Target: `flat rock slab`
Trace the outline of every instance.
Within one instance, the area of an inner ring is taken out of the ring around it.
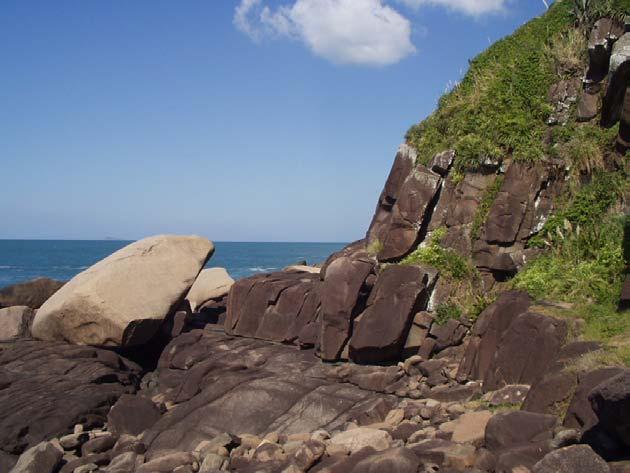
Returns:
[[[11,454],[18,454],[42,441],[69,433],[76,423],[103,423],[111,406],[122,394],[135,392],[138,383],[139,367],[111,351],[90,347],[73,346],[58,342],[47,342],[25,340],[2,346],[0,350],[0,449]]]
[[[315,431],[320,428],[331,430],[338,428],[346,421],[364,416],[370,402],[387,397],[335,379],[331,374],[336,367],[324,365],[316,358],[312,350],[301,351],[294,347],[249,339],[236,338],[217,331],[195,330],[174,339],[164,350],[155,375],[156,385],[143,395],[158,397],[170,407],[157,423],[142,435],[150,457],[160,450],[192,451],[202,441],[222,433],[264,435],[271,432],[288,435]]]

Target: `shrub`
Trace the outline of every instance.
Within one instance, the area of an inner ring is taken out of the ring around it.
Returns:
[[[401,261],[400,264],[423,264],[431,266],[440,271],[441,276],[454,279],[463,279],[473,274],[473,269],[469,262],[450,248],[445,248],[441,246],[441,241],[445,235],[445,229],[441,228],[434,231],[426,245],[420,247]]]
[[[462,310],[456,303],[446,302],[438,305],[435,312],[434,321],[439,325],[445,325],[449,320],[454,319],[459,319],[462,315]]]

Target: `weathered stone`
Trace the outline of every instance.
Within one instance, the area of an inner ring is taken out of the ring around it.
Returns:
[[[515,318],[504,334],[484,379],[484,389],[493,390],[508,384],[530,384],[536,380],[549,364],[553,362],[565,341],[567,334],[567,326],[566,321],[528,312]],[[527,340],[529,342],[524,345],[523,340]]]
[[[599,109],[599,95],[591,93],[584,91],[580,97],[578,102],[577,113],[577,120],[583,122],[589,121],[596,117],[598,113]]]
[[[37,278],[30,281],[20,283],[0,289],[0,308],[15,306],[26,306],[36,310],[57,291],[65,284],[62,282],[47,278]]]
[[[145,398],[140,396],[122,395],[111,409],[107,417],[109,430],[115,435],[128,434],[137,436],[150,427],[159,419],[161,415],[160,411],[151,400]]]
[[[456,346],[462,343],[462,341],[468,330],[459,320],[451,319],[446,322],[447,323],[441,324],[433,323],[430,330],[429,334],[436,340],[433,352],[440,352],[449,347]]]
[[[324,279],[321,298],[322,310],[321,356],[323,360],[330,361],[338,360],[350,336],[350,330],[353,319],[363,308],[363,300],[365,296],[362,292],[366,280],[373,269],[373,262],[366,256],[353,258],[342,256],[331,263],[327,268]]]
[[[22,337],[28,337],[30,334],[29,326],[33,320],[34,312],[30,307],[24,306],[12,306],[0,310],[0,341],[8,341]]]
[[[494,415],[489,421],[486,427],[485,438],[485,446],[492,451],[553,439],[553,431],[558,419],[554,416],[523,411],[512,411],[514,412],[501,413]]]
[[[42,442],[32,447],[20,455],[19,459],[13,468],[10,473],[54,473],[62,459],[63,454],[63,450],[59,445],[52,442]]]
[[[429,169],[443,177],[447,175],[452,164],[455,158],[455,150],[448,150],[443,152],[436,154],[431,160],[428,165]]]
[[[192,454],[185,452],[172,452],[158,457],[143,464],[136,468],[135,473],[170,473],[176,468],[183,465],[191,465],[197,461]]]
[[[599,426],[603,429],[611,436],[616,439],[627,448],[630,447],[630,369],[627,369],[619,374],[603,382],[594,388],[589,395],[589,399],[592,407],[599,420]]]
[[[502,338],[514,319],[528,310],[533,300],[525,292],[511,291],[500,295],[496,302],[487,307],[480,315],[472,330],[472,338],[468,345],[458,371],[458,379],[462,380],[469,379],[484,379],[489,370]]]
[[[399,197],[401,190],[403,184],[415,165],[417,155],[416,150],[406,144],[400,146],[382,192],[380,196],[374,216],[367,233],[367,239],[368,245],[375,245],[379,246],[385,241],[389,227],[392,210]]]
[[[584,373],[577,374],[577,386],[566,413],[564,420],[564,425],[568,427],[573,427],[587,430],[594,426],[598,420],[596,415],[593,411],[590,403],[588,397],[591,391],[597,386],[603,382],[619,374],[623,368],[611,367],[597,369]]]
[[[375,286],[367,302],[367,308],[361,315],[360,320],[355,326],[354,332],[350,341],[350,358],[354,361],[360,363],[370,363],[392,361],[400,359],[414,316],[426,302],[427,295],[426,290],[428,279],[427,273],[422,267],[402,265],[393,265],[384,269],[379,275]]]
[[[354,429],[336,434],[329,441],[330,443],[347,447],[351,453],[357,452],[365,447],[371,447],[377,451],[387,450],[391,446],[392,440],[390,434],[385,431],[366,427],[359,427]]]
[[[580,472],[599,473],[609,473],[610,469],[604,460],[600,457],[587,445],[575,445],[562,448],[549,453],[544,458],[534,465],[532,473],[576,473]]]
[[[530,385],[507,385],[497,390],[486,393],[483,398],[490,406],[511,405],[521,405],[526,397],[530,389]]]
[[[119,455],[114,457],[108,466],[104,468],[104,471],[108,473],[128,473],[134,471],[136,466],[142,462],[142,457],[136,453],[132,452],[124,452]]]
[[[229,290],[234,283],[234,281],[224,268],[209,268],[201,271],[186,296],[186,300],[190,303],[191,312],[197,312],[200,307],[210,300],[221,298],[228,294]]]
[[[311,432],[323,428],[329,431],[338,430],[348,422],[363,418],[374,403],[385,396],[361,389],[347,382],[347,377],[334,377],[336,368],[322,363],[315,355],[314,350],[299,350],[295,347],[252,339],[231,337],[219,332],[204,330],[193,330],[174,339],[164,350],[158,364],[156,386],[141,393],[147,396],[158,396],[170,409],[141,437],[147,446],[147,456],[150,460],[158,452],[164,450],[192,451],[203,441],[225,432],[235,435],[250,434],[262,438],[268,433],[276,432],[280,437]],[[392,407],[389,401],[383,405],[383,417],[368,422],[379,422]]]
[[[9,453],[17,454],[41,441],[66,434],[78,423],[86,424],[104,424],[109,408],[121,394],[135,392],[141,368],[110,351],[91,347],[74,346],[56,342],[46,342],[21,340],[0,351],[0,442],[0,448]]]
[[[320,278],[317,274],[278,272],[239,280],[231,288],[228,299],[225,327],[227,333],[246,337],[250,337],[279,342],[297,342],[303,329],[311,324],[319,327],[318,318],[320,302]]]
[[[44,340],[65,340],[72,343],[81,344],[119,346],[131,346],[145,343],[156,333],[165,318],[173,312],[193,283],[199,272],[214,251],[214,245],[203,237],[155,236],[131,244],[102,260],[76,276],[44,303],[35,316],[32,332],[35,337]]]
[[[480,446],[484,443],[486,426],[493,414],[489,411],[478,411],[463,414],[457,419],[451,440],[458,443],[468,443],[476,446]]]
[[[91,439],[85,442],[81,447],[81,452],[84,457],[92,453],[101,453],[112,449],[116,443],[117,437],[112,434],[108,432],[104,435],[97,437]]]
[[[609,71],[609,61],[613,42],[617,40],[624,31],[614,21],[609,18],[602,18],[597,21],[591,31],[588,44],[589,60],[589,68],[587,72],[586,78],[589,83],[597,83],[603,80]]]
[[[410,174],[402,185],[398,198],[392,209],[391,215],[382,245],[382,249],[378,254],[379,261],[387,261],[405,256],[414,249],[422,232],[423,228],[428,226],[428,215],[435,204],[435,199],[438,193],[441,182],[440,176],[419,165]]]
[[[303,471],[306,471],[312,467],[322,456],[327,448],[323,442],[313,440],[308,440],[297,450],[293,456],[294,463]]]

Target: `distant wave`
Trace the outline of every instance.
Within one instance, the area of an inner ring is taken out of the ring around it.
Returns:
[[[15,266],[5,265],[0,265],[0,269],[13,269],[17,268]]]
[[[248,268],[249,271],[256,272],[267,272],[272,271],[277,269],[279,268],[274,267],[270,267],[266,268],[262,267],[255,267],[251,268]]]

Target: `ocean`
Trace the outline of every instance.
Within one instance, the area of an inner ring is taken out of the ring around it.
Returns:
[[[68,280],[91,265],[132,242],[128,241],[60,240],[0,240],[0,288],[17,283],[43,276],[59,280]],[[322,263],[330,254],[344,247],[346,243],[281,243],[215,242],[215,252],[206,267],[225,267],[235,280],[258,273],[275,271],[304,259],[310,264]]]

